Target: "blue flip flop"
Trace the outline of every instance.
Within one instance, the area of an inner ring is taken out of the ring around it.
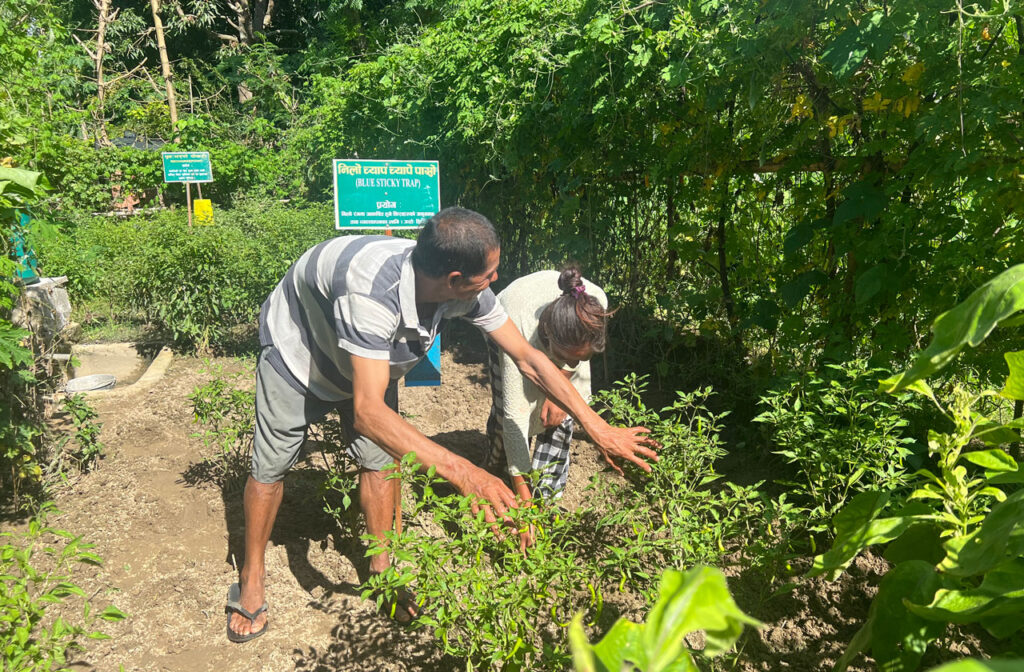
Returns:
[[[240,604],[240,596],[241,592],[239,583],[235,583],[230,586],[225,607],[225,611],[227,615],[227,636],[230,641],[238,643],[246,642],[256,638],[264,634],[267,630],[269,626],[269,620],[261,630],[245,635],[241,635],[233,631],[230,627],[230,622],[232,613],[238,613],[249,619],[252,624],[260,613],[267,612],[268,606],[267,601],[254,612],[250,612]]]

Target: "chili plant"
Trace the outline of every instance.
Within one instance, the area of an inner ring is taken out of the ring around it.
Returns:
[[[192,403],[194,422],[202,426],[202,430],[192,435],[201,438],[205,446],[213,449],[212,455],[204,456],[204,462],[211,469],[213,479],[218,485],[240,484],[248,474],[255,420],[255,395],[253,391],[240,386],[240,378],[253,375],[248,371],[244,372],[226,373],[221,366],[207,363],[206,372],[214,374],[211,379],[195,388],[189,398]]]
[[[68,452],[69,456],[73,460],[79,471],[86,472],[104,455],[104,446],[99,438],[103,423],[96,422],[98,414],[92,406],[88,403],[84,394],[77,394],[66,396],[62,403],[62,409],[70,418],[74,427],[74,448]],[[62,447],[66,444],[69,437],[63,437]]]
[[[395,598],[401,588],[415,587],[420,611],[413,627],[431,626],[443,653],[466,659],[472,669],[535,670],[562,670],[570,662],[563,630],[578,610],[595,619],[600,613],[603,601],[582,513],[542,507],[522,507],[509,511],[514,525],[508,533],[496,535],[493,526],[485,522],[482,513],[474,515],[472,498],[438,493],[447,488],[435,477],[433,468],[423,474],[417,472],[413,456],[406,456],[402,463],[402,473],[421,493],[406,510],[411,523],[400,533],[389,531],[383,544],[371,535],[363,536],[370,545],[369,555],[390,551],[394,565],[386,572],[372,577],[365,586],[364,597],[375,597],[379,604]],[[535,543],[521,552],[518,531],[533,527]]]
[[[731,483],[719,484],[714,462],[727,455],[720,437],[726,413],[715,414],[706,405],[713,392],[708,387],[688,393],[679,392],[675,401],[658,412],[646,407],[642,399],[647,380],[631,375],[611,390],[595,394],[595,402],[601,407],[610,423],[622,425],[645,424],[662,447],[659,451],[660,461],[653,465],[650,473],[632,479],[628,487],[598,480],[591,485],[596,503],[593,530],[603,536],[598,543],[607,549],[602,562],[604,571],[614,576],[621,591],[630,586],[653,599],[656,578],[650,568],[681,568],[715,560],[727,551],[726,544],[761,519],[765,510],[758,486],[739,486]]]
[[[96,614],[89,597],[72,579],[72,567],[79,563],[99,565],[101,560],[81,538],[47,525],[48,514],[56,512],[51,504],[44,504],[24,533],[0,533],[0,669],[33,672],[70,670],[68,652],[84,650],[83,639],[108,639],[107,635],[94,628],[97,621],[120,621],[126,615],[111,604]],[[81,618],[67,618],[63,615],[54,615],[55,605],[67,605],[76,598],[82,605]]]
[[[753,419],[768,428],[774,452],[795,468],[795,480],[779,480],[803,506],[808,530],[819,532],[827,529],[827,522],[853,494],[872,489],[892,490],[904,487],[907,481],[905,461],[912,454],[908,446],[914,441],[903,434],[908,423],[904,416],[915,405],[906,394],[891,400],[877,393],[877,384],[885,372],[868,367],[864,360],[856,360],[839,365],[827,365],[825,375],[810,372],[778,387],[761,398],[763,412]]]

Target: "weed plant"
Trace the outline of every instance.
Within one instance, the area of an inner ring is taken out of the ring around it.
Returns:
[[[73,579],[73,569],[81,564],[100,565],[102,560],[91,551],[91,546],[68,532],[51,527],[47,523],[48,516],[56,512],[50,504],[43,505],[24,533],[0,533],[0,669],[22,672],[54,672],[70,670],[69,653],[84,651],[83,640],[108,639],[107,635],[96,628],[98,621],[114,622],[124,619],[126,615],[111,604],[97,613],[90,598]],[[73,603],[81,604],[81,614],[77,617],[69,617]]]

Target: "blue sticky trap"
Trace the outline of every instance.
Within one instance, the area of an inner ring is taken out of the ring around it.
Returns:
[[[441,350],[440,346],[441,338],[439,333],[435,338],[425,357],[405,375],[405,387],[420,386],[441,386],[441,380]]]

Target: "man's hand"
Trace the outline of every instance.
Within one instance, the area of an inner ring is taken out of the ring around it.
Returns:
[[[621,468],[612,458],[626,460],[634,463],[646,472],[651,472],[651,466],[644,458],[657,463],[660,459],[655,451],[662,446],[648,436],[650,430],[643,427],[617,428],[606,425],[607,429],[603,430],[599,435],[591,437],[597,445],[607,463],[620,474],[624,473]]]
[[[503,481],[484,470],[467,463],[465,471],[456,478],[451,479],[451,483],[464,495],[474,497],[476,501],[471,505],[474,515],[483,509],[486,522],[495,523],[500,518],[504,523],[512,522],[507,514],[508,509],[518,507],[516,497]]]
[[[540,418],[544,427],[549,428],[558,426],[568,417],[565,411],[549,399],[545,399],[541,412]]]

